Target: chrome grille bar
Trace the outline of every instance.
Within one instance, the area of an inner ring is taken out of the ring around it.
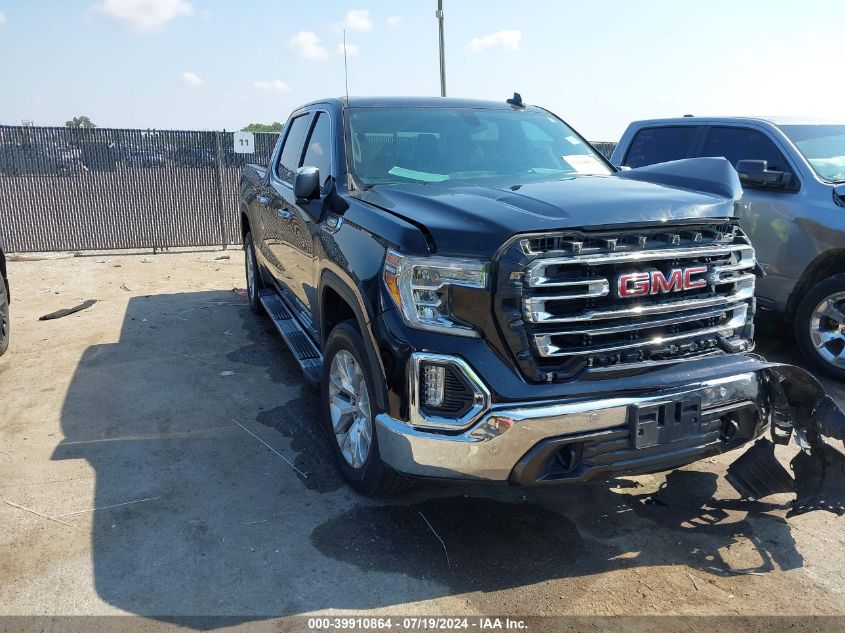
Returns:
[[[564,301],[572,297],[555,297],[537,296],[524,299],[524,315],[527,321],[538,324],[555,323],[581,323],[604,319],[610,319],[669,313],[680,311],[722,306],[750,299],[754,293],[754,276],[750,275],[730,281],[738,283],[739,287],[732,293],[697,299],[689,299],[642,305],[610,310],[588,310],[579,314],[563,316],[554,315],[546,310],[546,304],[551,301]]]
[[[567,332],[536,334],[534,338],[540,356],[545,357],[568,356],[582,356],[625,351],[635,349],[658,346],[668,343],[720,334],[732,336],[735,329],[742,327],[746,324],[747,316],[747,304],[734,307],[732,317],[725,323],[715,326],[701,328],[678,334],[664,335],[659,335],[639,341],[629,341],[612,345],[599,345],[591,346],[587,349],[580,349],[562,348],[554,344],[553,339],[554,335],[561,335],[572,334]],[[651,329],[659,326],[655,321],[654,323],[639,324],[641,329]],[[692,321],[707,318],[706,316],[697,315]]]
[[[703,319],[724,317],[728,311],[743,308],[745,304],[740,304],[736,307],[724,307],[720,309],[681,315],[668,318],[655,319],[644,322],[631,322],[627,321],[623,324],[606,327],[587,328],[581,328],[574,330],[556,330],[549,335],[555,336],[559,335],[574,336],[598,336],[618,334],[629,332],[635,332],[642,329],[663,327],[692,322]],[[537,334],[538,337],[546,334]]]
[[[736,255],[737,265],[750,261],[749,267],[753,267],[754,250],[751,246],[744,244],[717,246],[710,245],[690,248],[666,248],[651,250],[624,252],[617,252],[537,259],[526,268],[525,283],[527,287],[551,287],[559,284],[546,272],[550,267],[578,265],[594,266],[608,264],[617,264],[711,257],[726,257]]]

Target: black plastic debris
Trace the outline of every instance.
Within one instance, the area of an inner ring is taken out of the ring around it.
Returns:
[[[89,299],[78,305],[73,307],[59,310],[39,317],[40,321],[52,320],[62,318],[89,308],[98,302],[92,299]]]

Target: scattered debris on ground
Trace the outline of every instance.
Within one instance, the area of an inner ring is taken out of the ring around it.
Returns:
[[[62,318],[89,308],[96,304],[98,300],[90,299],[78,305],[73,307],[59,310],[39,317],[40,321],[52,320]]]

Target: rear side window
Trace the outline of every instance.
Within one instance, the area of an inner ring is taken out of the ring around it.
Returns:
[[[767,160],[769,169],[790,172],[791,170],[783,155],[769,138],[761,132],[747,128],[733,127],[712,127],[709,132],[702,154],[707,157],[725,157],[735,168],[739,160]]]
[[[303,143],[308,130],[308,123],[311,115],[307,114],[294,119],[289,125],[289,131],[283,145],[276,168],[276,174],[278,178],[292,185],[295,173],[299,165],[299,160],[302,155]]]
[[[627,153],[624,164],[633,168],[686,158],[690,155],[698,127],[691,126],[682,126],[651,128],[644,128],[637,133]]]
[[[319,112],[317,116],[318,117],[310,135],[302,164],[304,166],[311,166],[319,168],[320,180],[323,182],[332,175],[332,163],[331,159],[332,149],[331,128],[329,115],[324,112]]]

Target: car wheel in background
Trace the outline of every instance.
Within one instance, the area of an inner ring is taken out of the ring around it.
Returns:
[[[259,292],[263,287],[255,253],[251,232],[247,232],[244,238],[245,262],[245,267],[247,287],[247,294],[250,306],[254,313],[262,313],[262,307],[259,298]]]
[[[367,496],[396,494],[410,487],[413,482],[412,478],[394,471],[381,461],[376,432],[375,417],[379,413],[374,395],[380,386],[375,381],[381,379],[371,375],[363,340],[354,321],[349,320],[336,326],[329,335],[325,349],[321,390],[323,425],[338,468],[345,479],[358,492]]]
[[[10,331],[9,308],[9,299],[7,290],[4,281],[0,278],[0,356],[7,350],[9,345]]]
[[[796,313],[795,332],[800,349],[813,369],[841,381],[845,381],[845,274],[838,274],[827,278],[812,287],[801,300]]]

